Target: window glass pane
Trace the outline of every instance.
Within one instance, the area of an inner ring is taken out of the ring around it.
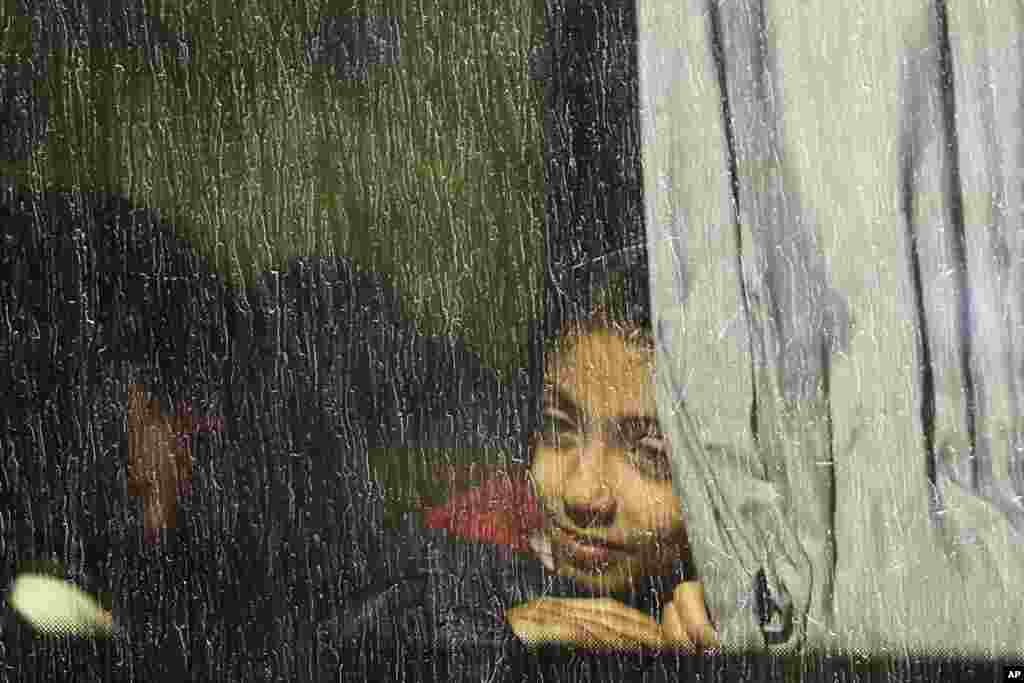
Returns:
[[[690,3],[659,26],[646,0],[336,0],[205,2],[191,0],[9,0],[0,7],[0,529],[0,670],[14,680],[613,680],[690,678],[723,643],[743,642],[750,662],[801,680],[800,657],[778,663],[764,653],[786,649],[795,621],[815,619],[787,569],[779,547],[749,542],[724,569],[708,559],[715,540],[735,527],[711,477],[675,480],[728,450],[720,442],[684,449],[688,427],[658,391],[659,370],[669,366],[701,389],[684,401],[755,473],[716,481],[773,500],[760,459],[776,416],[751,346],[758,314],[772,318],[780,348],[845,353],[852,342],[844,290],[827,286],[846,253],[802,220],[779,227],[777,245],[801,270],[774,269],[772,287],[795,296],[723,322],[710,313],[682,333],[672,326],[698,290],[717,312],[751,293],[703,287],[700,275],[736,267],[758,246],[741,219],[783,225],[803,197],[817,209],[844,205],[849,191],[736,194],[771,177],[772,164],[727,157],[740,140],[767,151],[775,114],[741,91],[714,94],[719,75],[673,53],[667,81],[686,80],[685,97],[658,111],[657,139],[641,128],[641,49],[673,28],[691,32],[667,44],[707,50],[705,67],[746,43],[722,41],[716,3]],[[942,401],[916,412],[932,436],[928,476],[936,474],[936,454],[973,453],[1013,417],[1014,383],[970,381],[958,361],[929,377],[925,396],[971,386],[965,441],[942,431]],[[972,505],[985,477],[998,482],[973,520],[999,507],[1017,525],[1012,437],[968,465]],[[772,391],[814,400],[849,377],[780,363]],[[990,254],[928,243],[922,279],[904,290],[924,295],[945,254],[1004,255],[1000,273],[1014,272],[1008,217]],[[970,309],[963,291],[1010,291],[1015,279],[967,281],[961,272],[959,310],[979,312],[978,325],[1016,319],[1016,304]],[[938,95],[952,83],[950,63],[922,64],[909,60],[936,89],[914,94],[935,120],[954,120]],[[987,378],[1013,353],[1012,334],[977,351]],[[754,3],[731,3],[729,32],[758,26]],[[778,513],[760,537],[778,539],[811,523]],[[931,125],[908,158],[951,134]],[[981,615],[994,597],[970,601],[963,590],[956,604]],[[697,221],[704,200],[725,212],[723,221]],[[687,221],[735,243],[707,245]],[[918,313],[947,309],[927,296],[909,307]],[[961,196],[948,210],[988,216]],[[801,336],[805,293],[815,334]],[[925,181],[914,198],[959,181]],[[988,556],[964,554],[965,576]],[[846,75],[829,80],[849,88],[870,86]],[[727,135],[714,126],[760,122]],[[936,322],[928,339],[955,338]]]

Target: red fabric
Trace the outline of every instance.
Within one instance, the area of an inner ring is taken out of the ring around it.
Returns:
[[[530,552],[529,535],[542,526],[543,520],[540,506],[533,494],[528,481],[520,478],[498,477],[484,482],[480,485],[454,497],[444,504],[427,510],[423,518],[428,528],[443,529],[458,537],[506,546],[520,552]]]
[[[221,416],[211,415],[196,415],[194,411],[192,403],[188,401],[179,401],[176,405],[175,410],[175,414],[185,420],[192,432],[218,432],[223,430],[224,426],[224,421]]]

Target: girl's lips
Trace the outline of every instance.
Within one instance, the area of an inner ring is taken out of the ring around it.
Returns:
[[[575,559],[589,564],[594,563],[602,563],[608,561],[611,551],[607,546],[595,545],[586,543],[574,538],[570,538],[568,544],[571,556]]]
[[[564,546],[572,558],[586,564],[600,564],[608,561],[614,552],[622,552],[618,547],[579,536],[559,526],[558,530],[564,541]]]

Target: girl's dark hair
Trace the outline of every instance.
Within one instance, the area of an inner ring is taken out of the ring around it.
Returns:
[[[590,260],[570,270],[556,282],[549,282],[549,295],[546,307],[544,337],[548,340],[559,337],[569,326],[590,327],[595,320],[600,324],[619,325],[651,331],[650,297],[646,245],[641,243],[616,250]]]

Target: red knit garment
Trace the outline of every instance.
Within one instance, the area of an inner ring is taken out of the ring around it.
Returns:
[[[542,527],[543,517],[538,500],[534,496],[528,481],[522,478],[510,478],[506,476],[490,479],[475,487],[453,497],[444,504],[427,510],[424,516],[426,527],[446,530],[457,537],[507,546],[518,552],[532,552],[529,543],[530,535]]]

